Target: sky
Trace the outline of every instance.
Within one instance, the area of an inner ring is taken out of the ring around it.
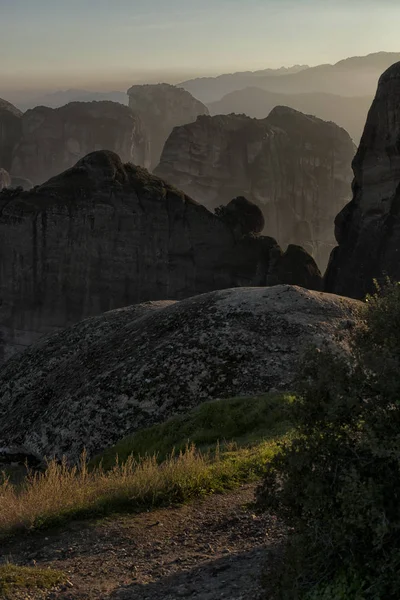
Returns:
[[[69,87],[104,90],[117,89],[135,82],[150,81],[178,81],[193,76],[303,64],[333,63],[343,58],[380,51],[400,51],[398,28],[400,21],[400,0],[0,0],[0,89],[65,89]]]

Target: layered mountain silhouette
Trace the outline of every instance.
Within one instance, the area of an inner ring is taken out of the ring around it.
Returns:
[[[211,78],[198,78],[183,82],[180,85],[198,99],[206,103],[214,102],[230,92],[254,86],[273,92],[291,94],[320,92],[344,96],[363,96],[374,95],[378,79],[382,72],[400,59],[400,53],[380,52],[361,57],[354,57],[342,60],[333,65],[325,64],[307,68],[299,68],[293,72],[283,73],[253,72],[227,74]]]
[[[298,94],[287,94],[272,92],[256,87],[250,87],[235,91],[224,96],[221,100],[207,104],[211,115],[226,114],[241,114],[260,119],[266,118],[274,107],[282,105],[290,107],[306,114],[310,114],[327,121],[332,121],[347,130],[357,145],[360,139],[368,112],[374,96],[351,97],[337,96],[339,95],[318,92]]]

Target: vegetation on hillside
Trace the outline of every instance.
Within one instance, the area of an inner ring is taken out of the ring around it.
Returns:
[[[259,490],[259,504],[283,518],[293,529],[280,567],[267,573],[268,598],[320,600],[383,600],[400,597],[400,402],[400,284],[389,284],[367,300],[362,322],[355,332],[353,342],[354,358],[351,362],[328,351],[311,351],[304,361],[298,399],[293,408],[297,425],[293,443],[284,447],[267,466],[266,476]]]
[[[12,485],[7,478],[0,488],[0,537],[23,531],[50,526],[75,517],[96,517],[118,511],[137,511],[184,502],[203,495],[226,490],[260,477],[269,461],[279,449],[281,440],[290,434],[291,425],[288,419],[288,407],[292,405],[293,397],[280,395],[267,395],[259,398],[239,398],[210,402],[186,415],[135,434],[104,455],[105,468],[100,461],[89,467],[84,455],[79,466],[70,468],[66,463],[50,462],[44,473],[31,473],[20,486]]]

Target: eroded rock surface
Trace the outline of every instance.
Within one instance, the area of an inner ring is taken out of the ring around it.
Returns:
[[[78,162],[75,167],[29,191],[3,190],[0,195],[0,359],[4,359],[48,333],[109,310],[149,300],[180,299],[204,292],[238,286],[296,283],[312,289],[321,289],[322,279],[314,260],[300,249],[288,258],[272,238],[236,235],[229,225],[202,206],[142,168],[123,163],[115,153],[94,152]]]
[[[0,167],[10,172],[12,161],[12,156],[15,145],[18,143],[21,135],[22,126],[21,121],[23,113],[10,103],[0,98]]]
[[[3,189],[11,186],[11,178],[8,172],[4,169],[0,168],[0,191]]]
[[[141,119],[145,125],[149,140],[151,157],[150,168],[154,168],[159,162],[164,145],[174,127],[194,122],[199,115],[208,115],[208,110],[206,106],[196,99],[188,92],[183,89],[167,84],[157,84],[155,85],[134,85],[128,90],[129,100],[129,106]]]
[[[200,116],[194,123],[175,128],[166,143],[161,160],[154,172],[212,209],[226,203],[234,196],[242,195],[262,208],[265,219],[265,232],[275,238],[284,247],[290,244],[301,245],[315,257],[321,268],[325,268],[330,253],[335,244],[333,222],[336,215],[351,197],[351,164],[355,151],[355,146],[346,131],[335,125],[285,107],[277,107],[263,120],[252,119],[243,115]]]
[[[0,447],[17,446],[36,456],[67,456],[72,461],[76,461],[85,446],[90,455],[113,444],[125,435],[168,418],[213,398],[254,394],[270,390],[290,388],[299,357],[309,344],[328,344],[347,351],[349,323],[354,322],[360,305],[357,301],[291,286],[278,286],[267,288],[238,288],[212,292],[174,303],[157,303],[115,311],[87,320],[43,340],[7,362],[0,371]]]
[[[387,276],[397,281],[400,279],[400,106],[400,63],[396,63],[384,73],[380,79],[376,96],[369,113],[359,148],[353,163],[354,176],[353,189],[353,199],[338,215],[335,222],[338,247],[333,251],[326,276],[326,289],[333,292],[361,299],[365,294],[374,290],[373,278],[381,279]]]
[[[92,102],[73,102],[56,109],[40,106],[27,111],[22,118],[22,136],[18,146],[14,149],[11,172],[13,176],[25,178],[36,184],[41,184],[49,178],[71,167],[81,158],[92,151],[101,150],[110,150],[119,154],[124,162],[130,161],[148,167],[148,144],[145,132],[139,119],[127,106],[109,101],[94,101]]]

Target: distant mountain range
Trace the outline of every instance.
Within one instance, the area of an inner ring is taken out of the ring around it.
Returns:
[[[290,107],[307,114],[313,115],[327,121],[332,121],[347,130],[357,145],[360,139],[369,109],[374,96],[350,97],[345,97],[332,94],[322,93],[286,94],[271,92],[255,87],[249,87],[228,94],[218,101],[207,104],[211,115],[236,113],[237,114],[245,114],[251,117],[262,119],[267,117],[274,107],[282,105]]]
[[[126,105],[128,104],[128,97],[126,93],[121,91],[100,92],[76,89],[67,89],[45,94],[41,96],[34,97],[25,102],[19,102],[15,103],[20,110],[24,111],[37,106],[46,106],[52,108],[57,108],[69,103],[69,102],[84,101],[99,101],[108,100],[120,103]]]
[[[359,142],[368,111],[375,93],[379,77],[393,63],[400,61],[400,53],[377,52],[366,56],[347,58],[333,65],[325,64],[313,67],[298,65],[289,68],[271,69],[223,74],[219,76],[192,79],[181,83],[176,86],[186,89],[197,99],[208,105],[211,114],[243,113],[251,117],[265,118],[275,106],[284,105],[305,113],[337,123],[349,132],[356,144]],[[76,89],[69,89],[23,98],[12,102],[22,111],[41,105],[56,108],[75,101],[109,100],[123,104],[128,104],[128,97],[125,91],[100,92]]]
[[[379,76],[390,66],[394,63],[400,61],[400,53],[379,52],[362,57],[354,57],[342,60],[333,65],[327,64],[311,67],[297,66],[287,72],[277,71],[263,71],[227,74],[214,77],[193,79],[178,84],[204,103],[215,102],[231,92],[249,87],[255,87],[277,93],[298,94],[318,92],[344,96],[371,96],[375,93]]]

